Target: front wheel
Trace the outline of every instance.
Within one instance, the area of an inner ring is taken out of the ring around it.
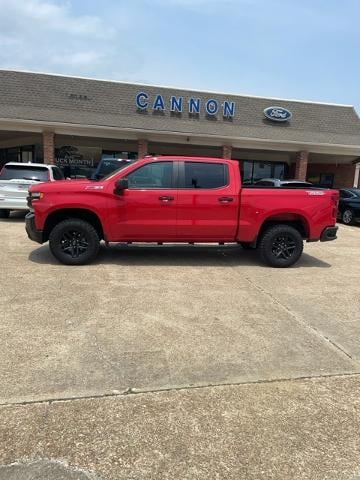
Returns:
[[[273,267],[281,268],[288,267],[296,263],[299,259],[303,250],[303,239],[298,230],[291,226],[287,225],[277,225],[270,227],[265,231],[260,240],[258,249],[259,249],[260,256],[264,263]]]
[[[10,210],[4,209],[0,209],[0,218],[9,218],[10,214]]]
[[[346,209],[342,214],[341,218],[343,223],[347,225],[351,225],[353,223],[353,219],[354,217],[353,213],[351,209]]]
[[[80,219],[68,219],[62,221],[54,227],[49,236],[49,241],[50,249],[55,258],[64,264],[71,265],[82,265],[90,263],[94,260],[98,253],[100,241],[98,233],[90,223]]]

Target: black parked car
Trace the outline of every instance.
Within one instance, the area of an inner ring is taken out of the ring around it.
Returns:
[[[360,188],[345,188],[340,190],[340,197],[339,204],[338,217],[343,223],[348,225],[360,221]]]
[[[101,180],[105,176],[111,173],[126,167],[137,160],[133,159],[109,158],[102,158],[97,167],[95,171],[91,177],[92,180]]]

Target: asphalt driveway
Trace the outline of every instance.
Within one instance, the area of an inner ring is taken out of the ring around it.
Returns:
[[[360,474],[359,407],[360,342],[359,251],[360,227],[341,227],[338,241],[321,244],[306,244],[304,258],[293,268],[281,270],[262,266],[254,252],[247,252],[238,247],[121,246],[103,247],[97,262],[91,266],[69,267],[58,264],[50,255],[47,245],[39,246],[26,239],[22,217],[0,221],[1,296],[0,405],[0,478],[22,478],[21,468],[36,479],[39,471],[52,470],[52,478],[99,478],[104,479],[141,478],[318,478],[351,479]],[[332,461],[320,453],[327,443],[332,451]],[[287,452],[283,435],[296,443]],[[257,437],[265,427],[267,441],[266,445]],[[312,439],[311,428],[319,433]]]

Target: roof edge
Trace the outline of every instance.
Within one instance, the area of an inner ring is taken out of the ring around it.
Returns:
[[[242,94],[209,90],[197,89],[177,86],[161,85],[148,83],[132,82],[127,81],[103,79],[91,77],[87,77],[72,75],[27,70],[11,69],[0,69],[0,72],[19,73],[25,73],[43,75],[67,78],[71,78],[109,83],[113,83],[129,85],[134,85],[146,87],[151,87],[173,89],[194,92],[207,93],[221,95],[231,95],[240,97],[261,99],[268,100],[295,102],[297,103],[321,105],[333,106],[351,108],[357,113],[354,105],[326,102],[313,101],[309,100],[291,99],[277,97],[259,96],[258,95]]]

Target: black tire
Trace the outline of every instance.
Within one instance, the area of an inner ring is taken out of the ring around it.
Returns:
[[[296,263],[299,259],[303,250],[303,239],[298,230],[291,226],[279,224],[266,229],[261,238],[258,247],[261,259],[265,263],[270,266],[280,268],[288,267]]]
[[[0,209],[0,218],[7,219],[5,218],[9,218],[10,214],[10,210],[4,209]]]
[[[256,248],[253,245],[253,244],[246,242],[240,242],[241,247],[245,250],[253,250]]]
[[[341,217],[342,222],[347,225],[351,225],[353,223],[354,219],[354,215],[352,210],[351,209],[347,209],[342,212]]]
[[[62,221],[55,226],[50,233],[49,238],[50,249],[55,258],[65,265],[82,265],[90,263],[94,260],[98,253],[100,241],[99,236],[95,228],[89,223],[80,219],[73,218]]]

